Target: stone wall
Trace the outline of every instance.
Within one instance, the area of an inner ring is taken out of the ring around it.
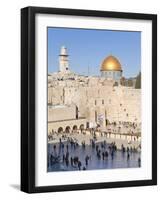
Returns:
[[[113,85],[111,81],[103,78],[95,77],[96,78],[90,77],[82,79],[78,76],[76,80],[59,81],[55,82],[55,86],[48,88],[48,103],[55,105],[58,104],[71,105],[75,104],[78,108],[78,117],[82,117],[86,118],[90,122],[95,122],[96,118],[96,114],[98,116],[102,115],[103,119],[103,126],[107,125],[106,124],[106,120],[109,120],[110,122],[117,121],[141,122],[141,89],[135,89],[130,87],[120,86],[113,87]],[[64,114],[58,112],[56,116],[57,118],[61,118]],[[74,115],[73,112],[75,110],[71,110],[71,115]],[[61,115],[61,117],[58,116]]]
[[[76,106],[74,105],[67,106],[61,105],[57,106],[48,106],[48,122],[60,121],[63,120],[76,119]]]

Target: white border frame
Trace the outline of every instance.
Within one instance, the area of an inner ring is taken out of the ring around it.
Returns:
[[[35,59],[36,63],[36,103],[35,101],[36,109],[36,117],[35,150],[35,186],[50,186],[87,183],[94,183],[141,180],[147,180],[152,178],[152,106],[152,43],[152,21],[148,20],[120,19],[112,18],[92,17],[70,16],[43,14],[36,14],[36,24],[35,31],[36,37],[35,43],[36,55]],[[91,29],[102,29],[134,31],[141,31],[141,57],[142,87],[142,158],[142,164],[141,168],[112,169],[104,170],[96,170],[76,172],[59,172],[47,173],[47,101],[47,26],[54,27],[86,28]]]

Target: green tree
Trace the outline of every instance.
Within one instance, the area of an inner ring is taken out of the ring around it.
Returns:
[[[128,87],[132,87],[133,85],[133,81],[132,80],[128,80]]]
[[[136,89],[140,89],[141,87],[141,73],[140,71],[136,78],[136,82],[135,87]]]

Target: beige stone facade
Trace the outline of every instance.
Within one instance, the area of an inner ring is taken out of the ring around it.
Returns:
[[[69,66],[68,61],[64,55],[65,54],[61,53],[60,71],[52,74],[48,77],[48,132],[54,131],[58,131],[59,127],[62,127],[63,131],[64,131],[68,125],[72,131],[73,126],[75,126],[79,129],[80,125],[83,124],[85,128],[89,127],[95,127],[99,125],[101,127],[106,128],[109,123],[116,122],[130,122],[134,123],[141,124],[141,89],[136,89],[133,87],[120,86],[119,80],[115,86],[116,80],[112,78],[101,76],[86,76],[78,75],[70,71],[63,68],[64,64],[62,60],[66,59],[65,61],[66,66]],[[103,71],[107,70],[109,73],[118,71],[122,73],[121,65],[116,58],[112,57],[109,61],[109,56],[101,69]]]
[[[92,126],[94,127],[98,124],[104,127],[110,122],[117,122],[121,121],[141,123],[141,90],[130,87],[120,86],[113,86],[113,81],[100,77],[80,77],[73,74],[73,78],[71,79],[62,74],[62,79],[58,80],[55,79],[55,76],[51,77],[54,79],[48,84],[48,117],[50,130],[52,129],[57,129],[57,125],[56,126],[57,121],[76,119],[82,118],[86,119],[87,125],[85,126]],[[56,121],[55,125],[56,128],[54,128],[54,121]],[[66,126],[66,121],[63,127]]]

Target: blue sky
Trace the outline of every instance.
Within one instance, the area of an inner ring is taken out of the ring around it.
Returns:
[[[49,73],[53,72],[58,71],[59,67],[58,56],[59,55],[61,46],[67,47],[69,56],[70,67],[71,71],[81,74],[88,75],[88,67],[89,69],[89,75],[100,75],[100,66],[102,62],[105,57],[111,54],[119,59],[123,69],[123,76],[127,77],[131,77],[136,76],[139,72],[141,68],[141,32],[114,31],[106,30],[81,29],[65,28],[56,28],[52,27],[48,29],[48,71]]]

